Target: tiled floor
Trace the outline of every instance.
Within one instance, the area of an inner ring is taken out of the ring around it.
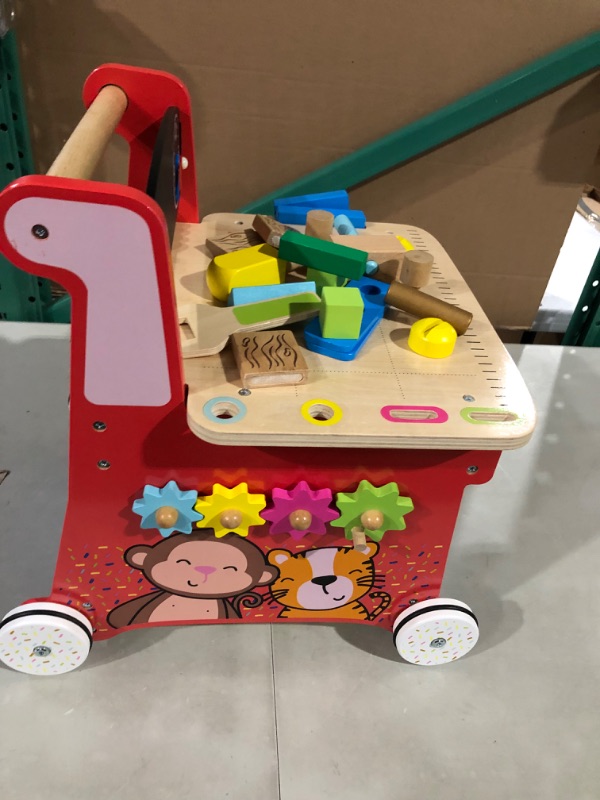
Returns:
[[[384,631],[353,626],[227,626],[136,631],[96,645],[85,666],[69,675],[44,680],[0,669],[0,797],[4,800],[139,800],[275,800],[342,799],[357,800],[596,800],[600,783],[599,739],[598,612],[600,429],[596,412],[600,388],[600,351],[534,347],[512,349],[536,399],[541,418],[535,440],[523,450],[504,454],[493,482],[467,491],[445,580],[444,593],[472,604],[483,630],[478,647],[464,659],[446,667],[427,669],[401,663]],[[48,590],[65,500],[68,345],[65,328],[0,325],[0,467],[12,470],[0,489],[0,611]]]

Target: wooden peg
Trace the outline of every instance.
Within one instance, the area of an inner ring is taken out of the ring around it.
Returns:
[[[326,211],[317,209],[308,211],[306,219],[306,235],[329,241],[333,230],[334,217],[333,213]]]
[[[233,530],[239,527],[243,518],[241,511],[235,508],[231,508],[221,512],[219,519],[220,524],[222,528]]]
[[[159,528],[163,528],[167,529],[175,526],[179,516],[178,510],[176,508],[169,506],[162,506],[155,513],[156,522]]]
[[[413,287],[394,281],[390,286],[385,298],[385,303],[420,319],[428,317],[438,318],[451,324],[459,336],[465,333],[471,323],[473,317],[472,313],[434,297]]]
[[[378,530],[383,527],[384,517],[382,512],[377,509],[370,509],[363,512],[360,518],[361,523],[364,528],[371,531]]]
[[[413,250],[405,253],[400,274],[400,279],[402,283],[416,288],[420,288],[427,285],[430,279],[431,271],[433,263],[433,257],[429,252],[421,250]]]
[[[298,509],[289,514],[289,521],[292,528],[298,531],[307,531],[310,527],[312,523],[312,515],[309,511],[302,509]]]
[[[362,552],[366,551],[367,549],[366,535],[363,529],[357,526],[352,528],[351,530],[353,546],[356,549]]]

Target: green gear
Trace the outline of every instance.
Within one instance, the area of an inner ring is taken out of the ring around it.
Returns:
[[[365,534],[373,540],[377,542],[381,541],[385,532],[389,530],[403,530],[407,527],[403,516],[415,509],[412,500],[408,497],[400,496],[398,485],[392,482],[380,487],[376,487],[366,480],[362,480],[354,493],[337,493],[336,504],[340,512],[340,517],[329,524],[336,527],[344,527],[346,539],[352,539],[352,528],[356,526],[362,527],[360,516],[366,511],[377,509],[384,515],[384,521],[382,527],[376,530],[365,530]]]

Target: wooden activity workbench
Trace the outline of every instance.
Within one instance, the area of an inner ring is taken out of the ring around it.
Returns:
[[[305,350],[309,376],[303,385],[243,389],[230,349],[204,357],[182,358],[191,336],[210,338],[205,322],[217,313],[206,285],[207,235],[247,226],[251,218],[221,213],[199,221],[190,102],[185,87],[171,74],[108,64],[91,73],[83,89],[88,110],[47,174],[15,180],[0,196],[0,251],[18,267],[62,284],[72,297],[69,496],[54,579],[49,594],[22,602],[0,620],[0,660],[16,670],[39,675],[67,672],[83,663],[93,642],[138,627],[184,624],[340,621],[376,625],[389,631],[403,660],[418,664],[442,664],[458,659],[476,644],[479,630],[476,614],[462,601],[439,597],[444,570],[464,487],[491,479],[502,450],[525,445],[534,428],[535,412],[521,377],[460,274],[439,243],[422,229],[370,222],[366,233],[393,231],[434,256],[433,282],[423,290],[474,313],[473,321],[448,359],[428,360],[408,350],[406,341],[410,319],[391,308],[355,361],[341,362]],[[116,130],[130,145],[128,185],[102,184],[90,179],[109,137]]]
[[[278,445],[288,446],[465,449],[513,449],[526,444],[532,432],[535,414],[530,396],[516,367],[471,291],[443,247],[434,237],[420,228],[388,223],[369,223],[365,232],[375,234],[389,232],[402,236],[417,249],[425,249],[435,256],[431,284],[423,291],[470,310],[475,316],[467,333],[459,339],[451,359],[426,359],[412,352],[406,344],[412,317],[389,307],[381,324],[356,359],[345,363],[304,349],[303,354],[309,365],[308,383],[253,392],[250,397],[239,397],[241,385],[230,347],[211,357],[184,359],[184,373],[188,388],[188,423],[196,435],[215,444]],[[212,214],[199,225],[178,224],[172,250],[177,304],[182,307],[189,303],[215,304],[206,284],[205,271],[212,257],[204,245],[206,238],[221,231],[251,227],[253,216],[234,214]],[[315,405],[321,410],[329,404],[339,412],[327,420],[314,420],[309,411]],[[217,418],[210,403],[226,408],[229,397],[231,417]],[[295,325],[300,340],[302,324]]]

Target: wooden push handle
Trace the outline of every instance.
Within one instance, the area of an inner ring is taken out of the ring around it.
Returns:
[[[51,176],[82,179],[90,179],[114,131],[121,119],[127,106],[127,96],[123,90],[113,84],[103,87],[85,113],[49,169],[47,175]]]

